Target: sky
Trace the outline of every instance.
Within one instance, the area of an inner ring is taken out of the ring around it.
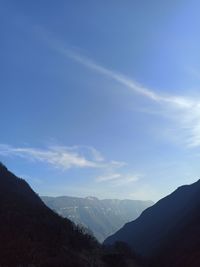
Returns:
[[[175,190],[180,185],[192,183],[200,178],[200,54],[200,20],[199,13],[200,3],[196,0],[155,0],[149,1],[127,0],[111,1],[74,0],[61,1],[47,0],[40,1],[10,0],[0,0],[0,160],[14,173],[27,180],[38,194],[54,196],[65,195],[84,197],[91,196],[102,198],[137,199],[156,201]]]

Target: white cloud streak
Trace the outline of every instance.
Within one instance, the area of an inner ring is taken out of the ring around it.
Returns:
[[[42,149],[31,147],[16,147],[4,144],[0,144],[0,156],[9,157],[18,157],[33,162],[41,162],[49,165],[62,171],[74,168],[88,168],[97,169],[99,173],[104,173],[104,175],[98,176],[95,180],[100,183],[108,183],[113,186],[122,186],[127,184],[138,180],[140,176],[136,175],[122,174],[120,169],[127,165],[126,163],[117,161],[106,161],[99,151],[92,147],[86,146],[73,146],[69,147],[65,146],[52,146]]]
[[[112,174],[107,174],[100,176],[99,175],[96,179],[97,182],[101,183],[108,182],[115,186],[123,186],[130,183],[135,182],[139,180],[141,176],[136,174],[130,174],[114,173],[110,173]]]
[[[75,146],[71,147],[59,146],[52,146],[45,149],[41,149],[30,147],[15,147],[8,145],[0,144],[0,155],[5,156],[12,156],[24,158],[28,160],[33,161],[41,162],[49,164],[56,168],[62,169],[63,170],[73,168],[101,168],[105,169],[110,168],[115,168],[123,166],[122,162],[109,161],[105,161],[100,152],[93,148],[84,146]]]
[[[121,174],[117,173],[112,173],[114,174],[110,174],[101,176],[99,176],[95,179],[99,182],[111,181],[115,180],[119,178],[121,178]]]
[[[107,68],[99,64],[88,58],[77,53],[72,50],[63,48],[63,46],[56,41],[50,43],[59,53],[63,55],[67,58],[72,60],[102,75],[112,79],[116,82],[122,85],[136,93],[142,96],[147,98],[156,104],[159,104],[159,107],[165,109],[165,115],[169,116],[175,123],[175,128],[181,131],[181,136],[183,136],[183,142],[189,147],[196,147],[200,146],[200,100],[184,96],[164,95],[156,92],[148,88],[143,86],[135,81],[117,72]]]
[[[171,104],[180,108],[188,108],[194,105],[193,101],[187,98],[179,96],[165,96],[157,93],[150,89],[145,87],[133,80],[120,73],[117,72],[109,69],[103,66],[84,56],[78,54],[71,50],[62,48],[60,47],[61,48],[57,50],[68,58],[70,58],[80,64],[92,70],[110,78],[121,84],[134,91],[134,92],[144,96],[156,102],[164,102],[170,104]]]

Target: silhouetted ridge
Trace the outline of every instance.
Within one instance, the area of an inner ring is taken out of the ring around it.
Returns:
[[[80,229],[76,228],[73,223],[66,219],[60,217],[47,207],[24,180],[17,177],[9,171],[2,163],[0,166],[0,235],[1,239],[0,246],[0,266],[17,266],[21,264],[25,266],[29,264],[36,264],[36,266],[73,266],[86,265],[79,255],[83,249],[89,250],[95,248],[97,245],[96,241],[90,236],[82,234]]]
[[[42,205],[41,199],[37,196],[25,180],[22,179],[17,177],[13,174],[1,163],[0,168],[0,188],[1,190],[0,197],[7,196],[8,198],[8,194],[12,199],[15,195],[15,197],[24,198],[26,198],[26,201],[34,202],[34,205],[36,205],[36,203],[40,205]]]
[[[192,253],[195,251],[200,251],[200,217],[199,213],[200,207],[200,180],[190,185],[185,185],[180,187],[170,195],[160,200],[154,205],[143,212],[139,218],[134,221],[127,224],[116,233],[105,241],[105,244],[112,244],[116,241],[122,241],[126,242],[139,253],[148,258],[160,260],[160,266],[165,266],[169,267],[178,266],[200,266],[200,252],[197,258],[192,257]],[[190,249],[190,253],[185,253]],[[179,265],[176,264],[179,259]],[[193,228],[190,226],[196,226]],[[191,263],[187,265],[189,261]],[[193,259],[192,263],[190,260]]]

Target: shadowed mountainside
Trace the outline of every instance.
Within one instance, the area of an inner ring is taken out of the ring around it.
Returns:
[[[200,206],[200,181],[193,184],[182,186],[168,196],[160,200],[154,205],[143,212],[139,218],[132,222],[128,223],[116,233],[105,240],[104,244],[112,244],[116,241],[121,241],[125,242],[135,249],[136,252],[153,261],[153,266],[172,267],[186,267],[190,266],[195,267],[200,266],[200,212],[199,214]]]

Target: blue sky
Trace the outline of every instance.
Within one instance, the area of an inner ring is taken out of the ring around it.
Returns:
[[[199,178],[200,170],[200,56],[199,52],[200,42],[200,23],[199,12],[200,4],[196,1],[162,1],[158,0],[146,1],[46,1],[10,1],[1,0],[0,5],[1,38],[0,47],[0,86],[1,94],[0,117],[1,121],[0,142],[0,160],[18,175],[26,179],[40,195],[68,195],[83,196],[92,195],[102,198],[125,198],[158,200],[182,184],[194,182]]]

